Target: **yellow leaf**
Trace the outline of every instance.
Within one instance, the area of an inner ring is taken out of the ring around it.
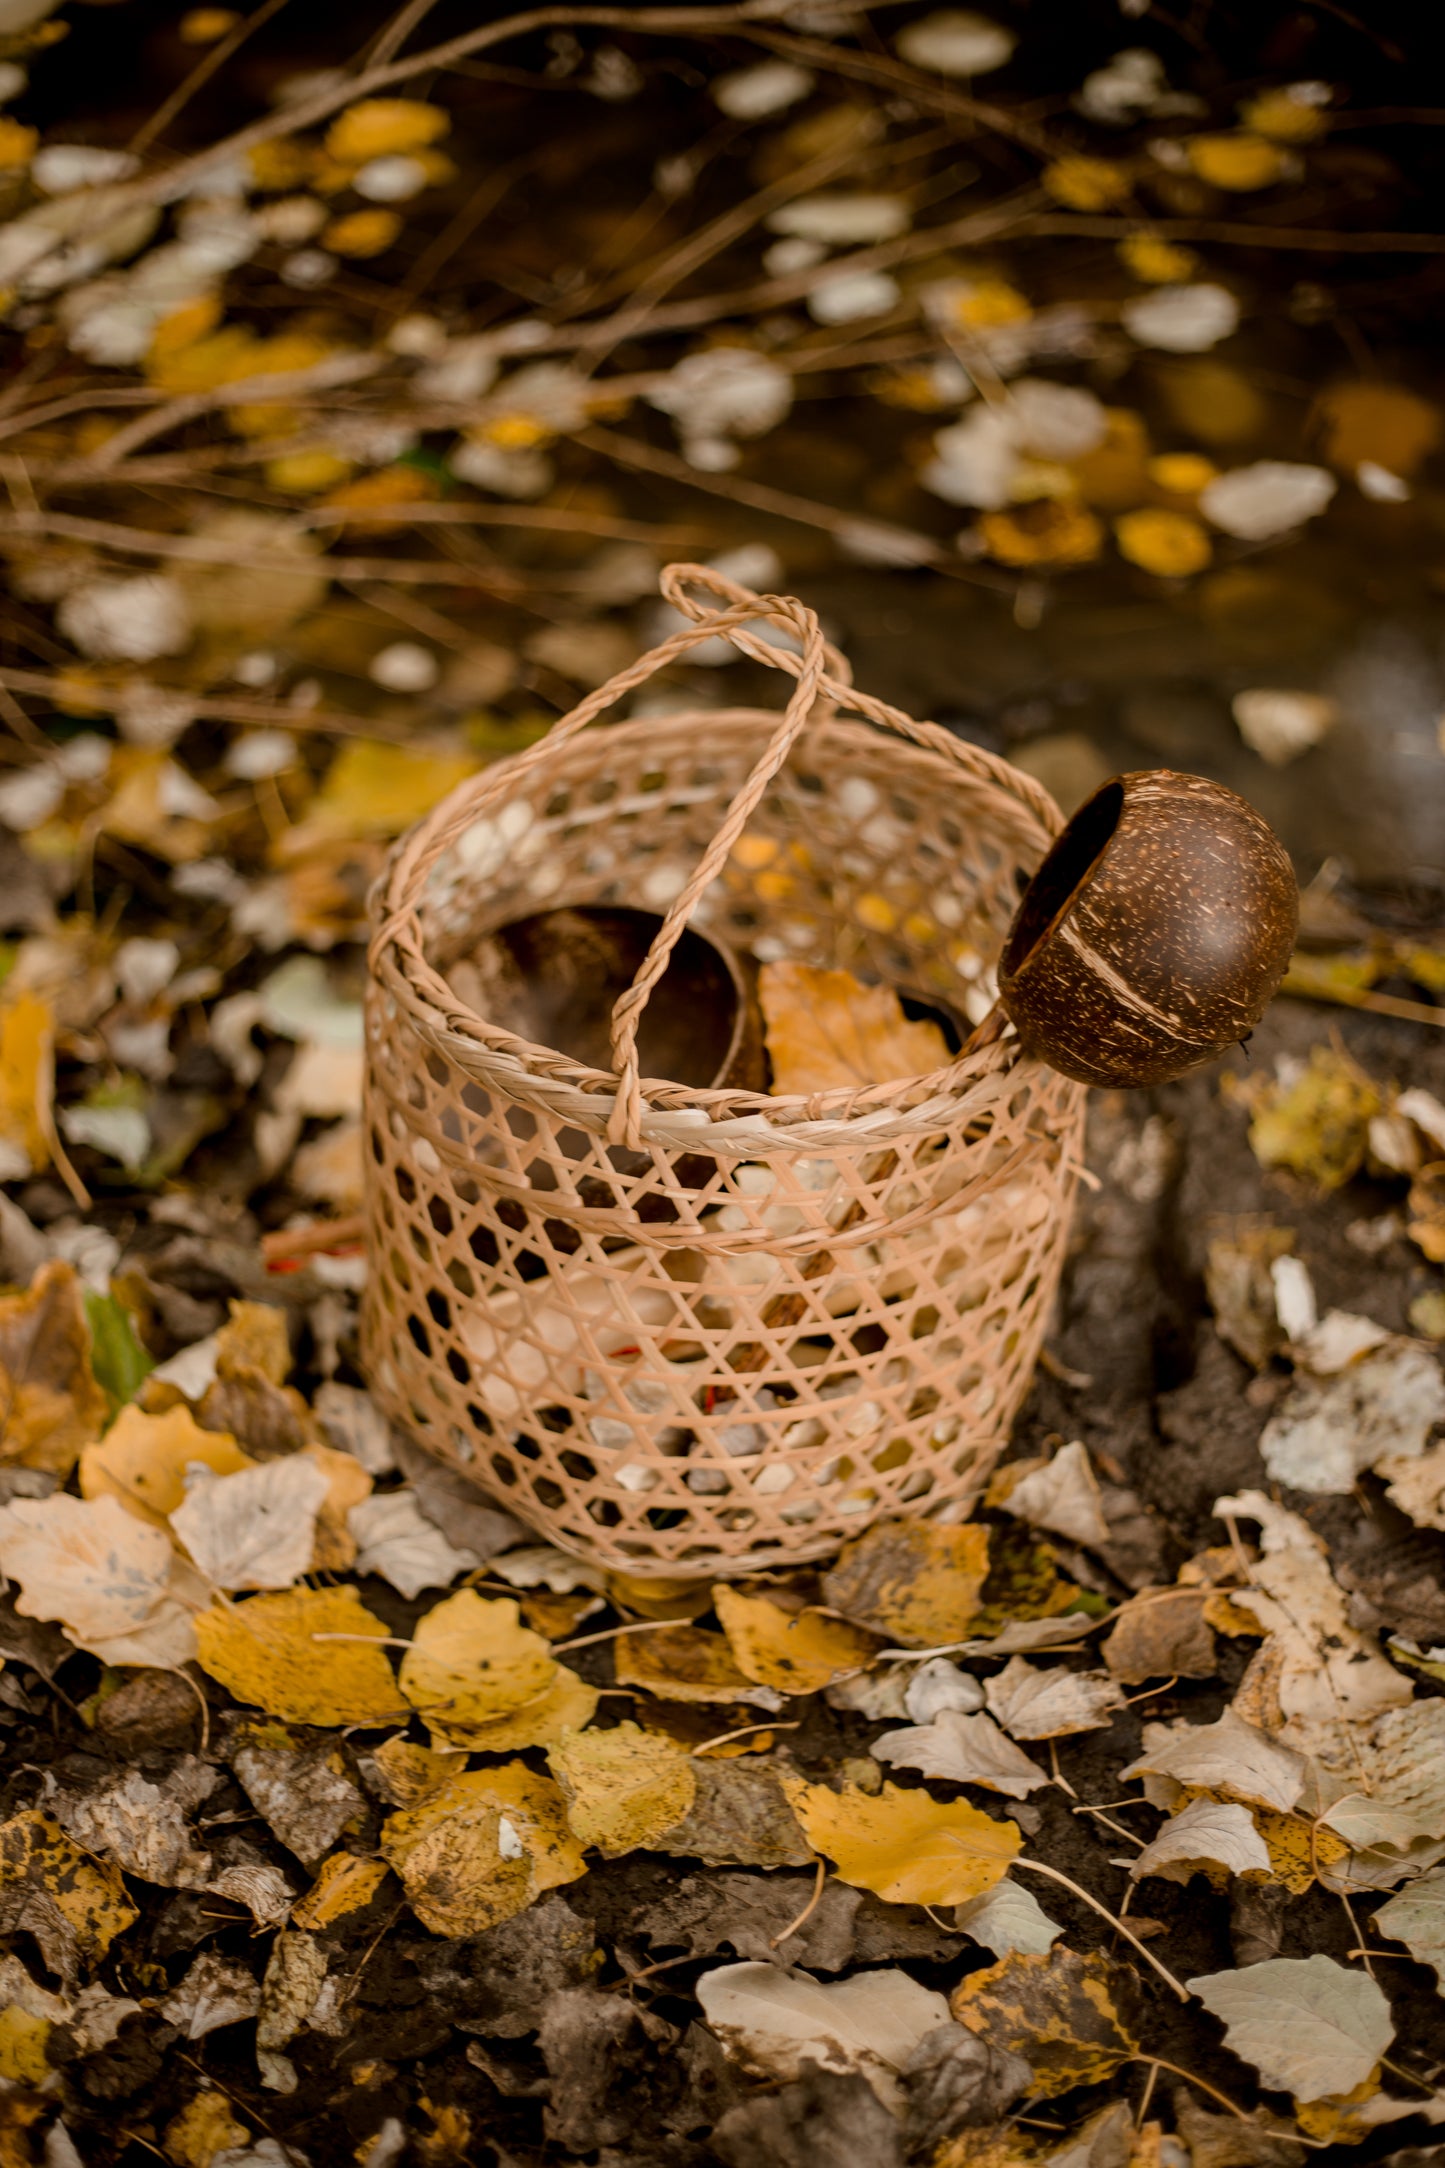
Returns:
[[[1349,1854],[1349,1846],[1334,1832],[1301,1816],[1252,1805],[1250,1810],[1270,1857],[1271,1878],[1284,1884],[1293,1894],[1303,1894],[1311,1888],[1320,1870],[1337,1867]],[[1189,1787],[1188,1796],[1215,1796],[1199,1793]]]
[[[1118,254],[1129,272],[1143,283],[1164,284],[1186,281],[1193,277],[1199,266],[1199,257],[1195,251],[1154,236],[1142,233],[1129,236],[1119,244]]]
[[[164,2157],[175,2168],[208,2168],[217,2153],[238,2149],[246,2145],[252,2135],[250,2129],[235,2120],[227,2095],[204,2091],[195,2095],[167,2125],[163,2134]]]
[[[77,1277],[70,1264],[55,1259],[40,1267],[28,1292],[0,1298],[0,1462],[42,1469],[65,1480],[81,1450],[99,1436],[108,1412],[106,1400],[93,1375],[90,1360],[90,1336]]]
[[[329,508],[345,510],[349,515],[340,532],[351,526],[363,526],[371,535],[397,531],[406,526],[405,510],[413,504],[435,500],[439,488],[435,478],[418,467],[396,464],[357,478],[332,491],[321,501]]]
[[[1068,469],[1077,490],[1086,502],[1103,511],[1123,510],[1138,502],[1145,492],[1148,437],[1142,417],[1130,408],[1110,408],[1106,410],[1107,433],[1103,441],[1092,450],[1071,460]]]
[[[1127,170],[1112,162],[1084,155],[1071,154],[1060,158],[1045,167],[1040,177],[1044,190],[1058,202],[1071,209],[1083,212],[1095,212],[1107,210],[1127,200],[1131,192],[1132,182]]]
[[[400,1669],[400,1686],[406,1698],[426,1721],[436,1743],[473,1746],[479,1733],[524,1711],[533,1713],[559,1684],[559,1669],[545,1640],[523,1625],[515,1598],[485,1599],[467,1588],[441,1602],[418,1623]]]
[[[185,1469],[198,1461],[219,1476],[231,1475],[257,1465],[227,1433],[202,1429],[184,1404],[160,1414],[148,1414],[132,1403],[124,1406],[103,1439],[82,1449],[79,1471],[80,1492],[88,1500],[110,1494],[138,1518],[165,1529],[169,1515],[185,1501]]]
[[[479,763],[465,756],[431,753],[372,740],[351,740],[339,752],[303,822],[285,833],[274,854],[281,863],[291,863],[320,847],[369,835],[389,836],[401,833],[476,769]]]
[[[907,1020],[896,993],[887,986],[866,986],[846,970],[825,970],[802,964],[767,962],[758,979],[775,1095],[792,1095],[859,1087],[929,1073],[946,1065],[951,1057],[941,1030],[932,1022]]]
[[[447,133],[451,120],[444,110],[414,99],[367,99],[345,110],[331,125],[324,142],[329,155],[341,164],[359,165],[380,156],[414,151],[428,146]]]
[[[1045,1954],[1012,1953],[998,1963],[968,1976],[954,1991],[949,2004],[955,2019],[993,2044],[1025,2058],[1033,2071],[1032,2098],[1050,2098],[1079,2086],[1101,2082],[1139,2053],[1139,2045],[1115,2007],[1114,1982],[1120,1975],[1100,1952],[1081,1957],[1060,1944]]]
[[[1006,282],[998,279],[984,279],[966,284],[953,307],[957,322],[967,328],[977,330],[991,329],[1029,318],[1033,313],[1031,305],[1023,294]]]
[[[886,1782],[875,1796],[849,1786],[841,1793],[784,1773],[778,1780],[810,1846],[834,1861],[840,1881],[869,1890],[889,1902],[946,1905],[962,1904],[996,1885],[1023,1844],[1017,1824],[995,1819],[963,1801],[942,1805],[924,1790],[907,1790]]]
[[[310,175],[314,161],[312,152],[305,146],[290,138],[282,138],[255,145],[246,154],[252,182],[257,190],[265,192],[289,191],[301,187]]]
[[[1143,508],[1123,515],[1115,521],[1116,540],[1122,556],[1152,574],[1173,578],[1184,577],[1204,569],[1212,559],[1212,544],[1202,524],[1188,514],[1165,509]]]
[[[292,1909],[290,1925],[314,1933],[349,1915],[365,1909],[373,1900],[388,1871],[385,1860],[363,1858],[347,1852],[336,1852],[322,1863],[312,1887]]]
[[[1361,1167],[1367,1146],[1369,1121],[1383,1109],[1381,1095],[1373,1080],[1348,1057],[1328,1047],[1314,1047],[1308,1067],[1289,1083],[1269,1085],[1257,1101],[1248,1139],[1261,1166],[1285,1168],[1314,1182],[1323,1192],[1339,1188]]]
[[[1445,1264],[1445,1161],[1435,1161],[1421,1168],[1412,1182],[1407,1202],[1410,1219],[1408,1227],[1409,1236],[1432,1263]]]
[[[1001,563],[1015,568],[1042,567],[1065,568],[1091,562],[1101,551],[1104,531],[1093,514],[1083,503],[1053,496],[1041,496],[1035,501],[1010,510],[985,513],[979,521],[979,533],[988,554]]]
[[[219,7],[200,7],[188,11],[177,26],[178,36],[187,44],[203,45],[217,42],[232,31],[241,19],[235,10]]]
[[[1185,149],[1194,172],[1209,185],[1230,192],[1250,192],[1270,186],[1280,178],[1284,168],[1284,156],[1276,144],[1256,135],[1242,134],[1207,134],[1185,139]]]
[[[1363,462],[1371,462],[1408,481],[1438,444],[1442,432],[1439,408],[1405,388],[1376,382],[1350,382],[1333,387],[1320,397],[1316,414],[1323,426],[1323,454],[1332,465],[1351,472]]]
[[[0,1824],[0,1933],[11,1933],[22,1925],[34,1934],[48,1966],[68,1979],[99,1961],[117,1937],[140,1916],[128,1897],[120,1870],[87,1854],[43,1811],[31,1808]]]
[[[1176,495],[1195,496],[1219,473],[1214,462],[1199,454],[1185,452],[1162,454],[1152,458],[1147,462],[1147,473],[1150,480],[1160,488]]]
[[[694,1620],[712,1607],[712,1582],[707,1578],[658,1577],[650,1579],[618,1573],[608,1573],[605,1584],[608,1599],[623,1612],[645,1620]]]
[[[575,1880],[586,1871],[585,1856],[567,1825],[564,1796],[556,1784],[518,1762],[461,1775],[416,1807],[391,1816],[382,1831],[382,1854],[401,1876],[411,1906],[423,1924],[436,1934],[454,1937],[476,1935],[526,1909],[544,1890]]]
[[[819,1691],[841,1675],[868,1668],[878,1648],[873,1636],[811,1608],[791,1614],[764,1597],[755,1597],[721,1584],[713,1591],[716,1613],[740,1670],[756,1683],[794,1695]]]
[[[318,1514],[311,1566],[311,1572],[343,1571],[354,1564],[358,1548],[348,1525],[348,1512],[372,1493],[372,1479],[351,1454],[338,1449],[313,1444],[305,1448],[306,1457],[316,1462],[328,1480],[328,1489]]]
[[[7,115],[0,115],[0,171],[15,171],[28,166],[33,158],[39,142],[38,129],[19,123]]]
[[[323,448],[276,457],[266,462],[264,473],[268,486],[284,493],[299,495],[316,495],[333,488],[347,478],[352,471],[352,462]]]
[[[210,831],[207,820],[167,810],[180,771],[167,753],[159,748],[121,745],[113,753],[109,772],[116,789],[98,817],[100,829],[109,835],[142,845],[146,850],[174,864],[187,863],[202,855],[208,844]],[[188,788],[194,788],[188,776],[182,779]]]
[[[219,321],[223,309],[220,294],[212,292],[197,296],[174,309],[160,319],[153,332],[150,351],[157,355],[177,350],[193,343],[213,330]]]
[[[1381,2090],[1381,2065],[1376,2065],[1375,2070],[1347,2093],[1314,2101],[1295,2101],[1295,2116],[1299,2127],[1308,2138],[1332,2148],[1357,2146],[1366,2141],[1375,2125],[1369,2113],[1357,2118],[1354,2112],[1374,2099]]]
[[[626,1721],[607,1731],[566,1733],[547,1753],[548,1765],[566,1797],[569,1826],[580,1843],[612,1857],[650,1846],[689,1812],[697,1791],[692,1759],[668,1738]]]
[[[376,208],[351,213],[333,222],[322,235],[323,244],[338,256],[363,260],[378,255],[392,246],[402,229],[403,221],[395,211]]]
[[[980,1610],[980,1593],[988,1571],[988,1532],[978,1525],[946,1526],[916,1519],[881,1523],[847,1545],[822,1582],[828,1607],[883,1635],[912,1647],[928,1647],[962,1640]]]
[[[682,1624],[675,1627],[619,1637],[614,1645],[614,1667],[617,1684],[637,1686],[662,1700],[707,1704],[749,1703],[776,1709],[779,1703],[768,1690],[759,1688],[738,1669],[725,1637]]]
[[[16,2003],[0,2007],[0,2078],[21,2086],[38,2087],[51,2075],[51,2066],[46,2050],[52,2027],[49,2019],[32,2015]]]
[[[5,1180],[43,1171],[50,1159],[48,1116],[53,1094],[54,1016],[49,1004],[32,993],[23,992],[0,1007],[0,1150],[5,1162]]]
[[[1211,447],[1227,447],[1259,437],[1269,421],[1270,409],[1259,391],[1242,372],[1223,362],[1201,355],[1154,364],[1159,391],[1174,420],[1186,431]]]
[[[387,1638],[386,1624],[365,1609],[354,1587],[298,1589],[214,1607],[195,1620],[201,1667],[239,1700],[256,1705],[282,1720],[322,1726],[382,1725],[406,1719],[408,1711],[382,1647],[367,1645]],[[316,1638],[324,1634],[356,1637],[332,1642]]]
[[[1301,143],[1315,140],[1329,129],[1328,109],[1299,94],[1300,85],[1265,91],[1244,103],[1239,110],[1242,125],[1256,135],[1281,143]]]
[[[381,1791],[389,1804],[409,1808],[417,1805],[442,1788],[464,1769],[466,1759],[460,1750],[434,1751],[420,1746],[398,1735],[383,1742],[370,1755],[369,1762],[379,1778]]]

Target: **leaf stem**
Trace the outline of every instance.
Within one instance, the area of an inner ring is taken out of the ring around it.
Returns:
[[[1190,1993],[1122,1921],[1072,1879],[1058,1870],[1041,1862],[1020,1857],[1011,1862],[1014,1868],[1022,1868],[1039,1873],[1067,1888],[1091,1909],[1111,1924],[1136,1950],[1182,2001],[1187,2003],[1191,1998]]]

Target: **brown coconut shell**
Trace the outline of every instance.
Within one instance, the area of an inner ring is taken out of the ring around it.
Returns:
[[[1000,1001],[1026,1051],[1072,1079],[1112,1088],[1158,1084],[1203,1066],[1248,1036],[1280,984],[1294,947],[1299,895],[1289,857],[1263,818],[1237,794],[1205,778],[1159,770],[1128,773],[1102,786],[1071,818],[1031,882],[1007,939],[1000,967]]]

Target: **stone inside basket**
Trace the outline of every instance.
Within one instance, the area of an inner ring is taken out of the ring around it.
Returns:
[[[672,945],[688,924],[752,958],[839,967],[981,1015],[1019,891],[1061,824],[1048,794],[1002,760],[856,691],[810,611],[787,597],[758,597],[699,567],[672,567],[662,582],[685,627],[587,699],[539,744],[464,784],[398,845],[375,900],[367,1031],[367,1169],[371,1259],[362,1342],[373,1393],[392,1419],[561,1548],[633,1575],[727,1576],[825,1555],[874,1520],[900,1512],[962,1517],[989,1476],[1030,1379],[1062,1265],[1080,1159],[1084,1089],[1002,1042],[907,1081],[792,1098],[641,1077],[636,1027]],[[653,952],[614,1016],[612,1068],[588,1068],[472,1012],[451,980],[490,931],[552,907],[605,904],[666,912]],[[787,710],[685,710],[596,727],[605,709],[657,669],[718,635],[795,680]]]

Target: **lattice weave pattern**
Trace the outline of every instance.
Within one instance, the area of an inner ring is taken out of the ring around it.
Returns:
[[[663,591],[693,623],[581,704],[538,745],[465,784],[398,846],[376,899],[368,1014],[367,1161],[371,1265],[362,1336],[373,1391],[390,1416],[560,1546],[632,1574],[733,1574],[821,1555],[890,1511],[962,1515],[988,1477],[1030,1378],[1063,1258],[1081,1149],[1083,1089],[1020,1056],[1011,1037],[927,1077],[802,1099],[683,1087],[637,1075],[636,1023],[686,923],[759,957],[825,964],[978,1009],[1019,892],[1060,823],[1051,799],[1009,765],[855,691],[809,612],[790,598],[754,596],[697,567],[673,567]],[[613,1016],[614,1074],[589,1070],[471,1013],[447,980],[489,930],[543,908],[601,902],[665,913],[652,953]],[[666,662],[718,633],[796,680],[786,711],[683,712],[587,730],[608,704]],[[793,637],[798,652],[759,637],[760,621]]]

